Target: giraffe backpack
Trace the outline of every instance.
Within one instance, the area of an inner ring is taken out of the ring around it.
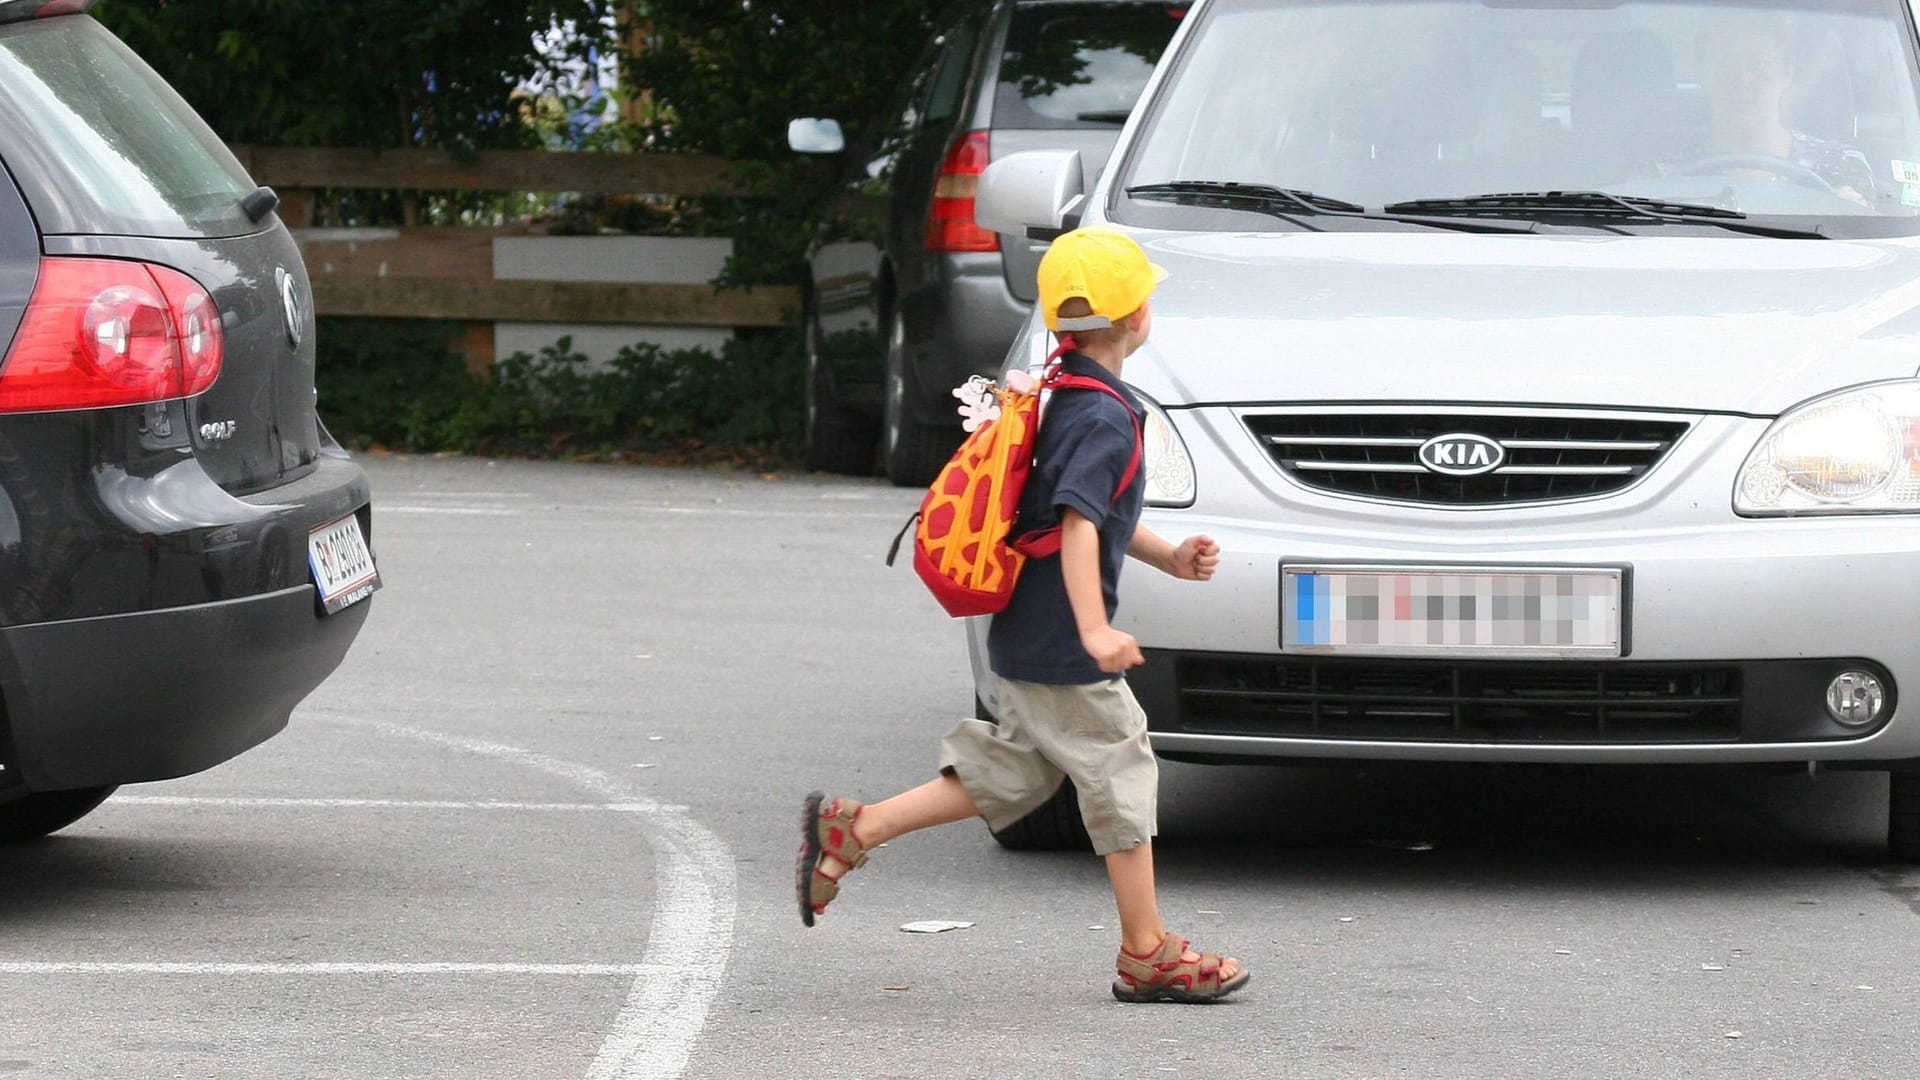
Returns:
[[[1026,558],[1053,556],[1060,548],[1059,526],[1010,536],[1030,469],[1041,416],[1040,401],[1043,390],[1078,389],[1102,392],[1126,404],[1122,396],[1099,380],[1060,372],[1057,361],[1073,345],[1069,338],[1049,357],[1042,379],[1024,386],[999,387],[983,379],[973,386],[990,394],[998,415],[989,406],[984,417],[937,475],[909,527],[916,523],[913,566],[941,606],[953,617],[988,615],[1005,609]],[[1137,475],[1142,451],[1137,422],[1134,450],[1111,499],[1117,500]],[[892,565],[906,531],[904,527],[885,560]],[[966,399],[965,387],[954,394]]]

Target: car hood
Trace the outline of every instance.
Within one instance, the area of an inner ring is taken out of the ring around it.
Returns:
[[[1724,237],[1475,235],[1451,233],[1224,234],[1215,232],[1143,235],[1148,254],[1170,272],[1154,298],[1151,341],[1127,363],[1127,380],[1164,404],[1332,401],[1507,402],[1629,407],[1774,415],[1811,396],[1852,384],[1914,375],[1920,364],[1920,244],[1908,240],[1824,241]]]

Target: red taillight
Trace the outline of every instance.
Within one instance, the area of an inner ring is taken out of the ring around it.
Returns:
[[[193,396],[210,388],[220,373],[224,356],[224,332],[221,316],[210,295],[196,281],[182,273],[163,266],[148,266],[166,297],[176,332],[181,364],[182,396]]]
[[[48,411],[143,403],[189,396],[205,391],[218,377],[223,359],[223,331],[219,314],[208,292],[187,275],[166,267],[136,262],[89,258],[43,257],[39,277],[12,345],[0,367],[0,412]]]
[[[989,162],[989,139],[987,131],[969,132],[954,145],[945,158],[935,184],[927,228],[926,247],[933,252],[991,252],[1000,250],[997,234],[979,227],[974,220],[975,197],[979,176]]]

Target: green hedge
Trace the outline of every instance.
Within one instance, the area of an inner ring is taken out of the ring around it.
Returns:
[[[334,436],[349,447],[637,460],[729,461],[770,468],[792,464],[800,424],[802,368],[792,360],[800,350],[795,330],[738,331],[718,355],[706,349],[663,349],[650,343],[625,347],[606,365],[593,365],[564,338],[535,355],[520,353],[497,363],[486,376],[471,374],[453,344],[453,324],[414,321],[328,318],[319,324],[318,409]]]

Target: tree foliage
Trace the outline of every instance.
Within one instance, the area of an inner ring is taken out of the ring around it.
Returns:
[[[650,134],[664,147],[705,151],[748,160],[776,161],[791,155],[785,144],[786,120],[798,115],[833,117],[856,129],[893,88],[924,43],[933,14],[956,0],[693,0],[640,0],[632,16],[647,32],[647,41],[628,66],[632,84],[650,91],[660,118]]]
[[[643,139],[652,148],[709,152],[750,164],[741,169],[757,198],[708,201],[708,218],[727,222],[736,240],[736,254],[727,279],[737,283],[792,282],[798,277],[798,262],[835,179],[830,167],[792,152],[786,145],[787,120],[800,116],[833,117],[856,139],[871,115],[888,100],[927,40],[935,12],[952,7],[956,0],[639,0],[631,14],[646,40],[625,68],[628,83],[645,89],[651,108]]]
[[[563,22],[597,29],[616,0],[435,0],[429,3],[395,3],[390,0],[104,0],[93,13],[157,69],[229,141],[278,145],[481,148],[528,145],[532,137],[512,95],[516,87],[568,57],[539,55],[533,36]],[[575,36],[562,50],[579,54],[609,45],[596,31]]]

